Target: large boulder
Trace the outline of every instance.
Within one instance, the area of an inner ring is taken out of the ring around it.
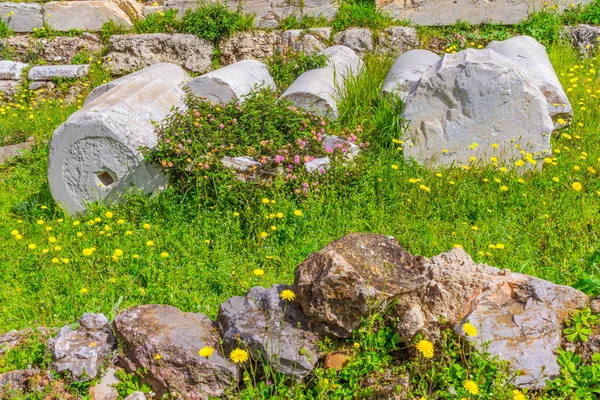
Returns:
[[[240,346],[248,348],[254,359],[267,361],[275,371],[292,378],[301,379],[311,372],[318,360],[319,356],[316,346],[317,336],[308,330],[308,323],[298,304],[294,302],[287,302],[279,297],[281,293],[287,287],[283,285],[274,285],[267,289],[260,287],[252,287],[245,297],[237,296],[230,298],[220,306],[216,324],[222,334],[224,351],[229,352]]]
[[[427,50],[422,50],[411,50],[402,54],[397,58],[387,74],[381,91],[385,95],[390,93],[405,98],[413,87],[421,78],[424,72],[432,65],[440,61],[440,56]]]
[[[211,101],[223,103],[228,103],[233,100],[243,102],[245,96],[255,91],[266,89],[276,90],[276,85],[272,78],[266,65],[256,60],[244,60],[192,79],[187,85],[193,94],[200,97],[206,98]]]
[[[61,329],[55,338],[50,340],[49,345],[52,352],[53,368],[58,372],[66,372],[76,381],[89,381],[94,379],[99,372],[101,367],[108,361],[116,347],[116,341],[111,331],[108,319],[102,314],[85,313],[79,321],[79,325],[75,330],[70,326],[66,326]]]
[[[430,259],[409,254],[391,237],[372,234],[349,234],[311,255],[296,268],[294,288],[303,311],[309,319],[312,328],[318,332],[345,338],[351,336],[352,332],[369,313],[394,303],[393,312],[399,317],[398,332],[403,340],[410,342],[416,333],[436,330],[441,319],[455,326],[457,332],[465,321],[469,321],[479,329],[479,335],[472,342],[490,341],[490,352],[512,362],[514,370],[524,370],[525,374],[518,376],[517,383],[522,386],[535,387],[543,386],[546,380],[558,376],[560,369],[555,356],[561,341],[562,324],[571,311],[585,307],[587,300],[585,294],[573,288],[557,285],[529,276],[474,263],[468,254],[458,248]]]
[[[281,97],[289,100],[297,106],[305,110],[314,112],[321,116],[334,120],[338,118],[337,102],[339,91],[343,90],[345,78],[349,76],[357,74],[362,66],[362,61],[356,53],[350,48],[343,46],[332,46],[325,50],[324,53],[328,59],[325,67],[307,71],[298,77],[287,90],[283,93]]]
[[[132,23],[129,17],[116,3],[111,1],[93,0],[89,1],[55,1],[44,4],[44,13],[43,18],[45,23],[51,28],[58,31],[68,31],[74,29],[86,31],[100,31],[104,23],[111,21],[118,25],[131,27]]]
[[[547,55],[545,47],[530,36],[518,36],[502,41],[492,41],[486,47],[506,57],[518,66],[522,72],[528,76],[539,88],[547,99],[550,115],[557,126],[561,126],[570,120],[573,112],[568,98],[561,84]],[[565,120],[564,123],[557,123],[558,118]]]
[[[177,393],[189,399],[206,399],[223,394],[224,389],[230,387],[239,381],[239,370],[222,355],[218,336],[210,319],[203,314],[197,313],[185,313],[174,307],[165,305],[144,305],[128,309],[116,316],[113,325],[114,331],[122,346],[121,360],[128,370],[133,371],[143,367],[146,371],[146,379],[153,389],[160,396],[166,393]],[[199,356],[199,351],[206,346],[213,348],[214,352],[208,357]]]
[[[140,151],[141,147],[151,148],[158,142],[153,121],[162,121],[171,111],[171,107],[184,107],[182,86],[189,81],[189,76],[180,67],[170,64],[155,64],[155,65],[95,88],[89,95],[81,109],[70,116],[68,120],[56,129],[50,142],[48,175],[49,187],[54,198],[68,214],[73,214],[84,211],[87,203],[97,201],[116,201],[133,186],[147,193],[158,191],[166,185],[167,180],[158,166],[147,164]]]
[[[406,106],[401,116],[407,124],[404,156],[425,165],[434,166],[469,164],[474,156],[479,164],[495,163],[494,157],[501,163],[524,158],[533,164],[542,165],[536,161],[543,158],[551,151],[550,138],[554,125],[548,111],[548,104],[546,98],[534,80],[510,60],[490,49],[480,50],[468,49],[455,54],[445,54],[444,58],[425,71],[418,85],[414,86],[406,100]],[[520,150],[527,152],[524,157]]]
[[[212,63],[213,45],[208,41],[191,34],[175,34],[157,33],[155,34],[143,34],[115,35],[110,38],[107,56],[105,58],[105,64],[113,74],[121,75],[159,63],[171,63],[197,73],[204,73],[212,70]]]
[[[18,33],[22,33],[31,32],[35,29],[39,29],[43,27],[42,9],[40,4],[34,3],[12,2],[0,2],[0,18],[8,27],[11,30]]]
[[[334,38],[334,44],[348,47],[360,54],[373,50],[373,32],[368,28],[349,28],[336,34]]]

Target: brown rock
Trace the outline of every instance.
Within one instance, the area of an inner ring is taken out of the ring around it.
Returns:
[[[338,372],[347,365],[349,361],[351,361],[352,357],[342,352],[336,352],[332,353],[328,353],[325,357],[324,362],[324,369],[334,368]]]
[[[186,398],[195,399],[207,399],[211,396],[220,396],[225,389],[238,382],[239,373],[236,367],[225,359],[221,353],[218,335],[210,319],[203,314],[195,313],[185,313],[174,307],[165,305],[145,305],[131,308],[118,315],[113,322],[114,330],[122,345],[121,361],[129,371],[135,371],[139,368],[146,368],[148,384],[160,395],[171,392],[179,393]],[[202,357],[197,353],[205,346],[211,347],[215,350],[209,358]]]
[[[102,50],[102,43],[97,39],[78,37],[72,37],[58,36],[46,44],[43,54],[44,59],[49,62],[56,62],[65,64],[72,63],[74,57],[80,52],[85,51],[91,54],[98,53]],[[84,63],[89,63],[86,59]]]

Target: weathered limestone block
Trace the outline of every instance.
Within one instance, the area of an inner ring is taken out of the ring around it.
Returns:
[[[35,143],[33,137],[29,137],[26,142],[0,147],[0,165],[15,156],[21,153],[31,149]],[[2,354],[2,349],[0,345],[0,355]],[[0,339],[0,344],[3,342]]]
[[[432,65],[440,61],[440,57],[434,53],[427,50],[410,50],[397,58],[386,76],[382,89],[382,94],[394,94],[404,98],[406,97],[414,85],[418,83],[425,71]]]
[[[0,80],[0,99],[5,98],[12,98],[16,93],[20,85],[20,81],[8,80]]]
[[[568,123],[572,116],[572,109],[568,98],[561,84],[547,55],[545,47],[533,38],[528,36],[518,36],[502,41],[492,41],[486,47],[506,57],[518,66],[540,89],[548,102],[550,115],[555,123],[557,127]],[[558,118],[565,120],[565,124],[557,123]]]
[[[406,100],[406,106],[401,117],[408,123],[404,148],[404,157],[414,159],[423,165],[434,166],[470,164],[472,156],[476,158],[476,162],[485,164],[496,162],[504,164],[517,159],[530,159],[533,165],[550,153],[550,135],[555,127],[548,113],[548,104],[544,95],[533,80],[516,65],[505,57],[489,49],[483,50],[468,49],[455,54],[446,54],[443,59],[426,70],[418,85],[414,86]],[[521,149],[531,156],[523,157]],[[490,160],[493,155],[498,161]]]
[[[122,353],[121,360],[129,371],[135,371],[140,368],[145,368],[148,382],[159,398],[166,393],[177,393],[187,399],[205,399],[221,396],[225,389],[237,384],[241,375],[235,365],[227,360],[221,350],[218,333],[209,318],[203,314],[187,312],[185,313],[174,307],[165,305],[144,305],[130,308],[115,317],[113,325],[115,333],[122,345]],[[205,347],[211,347],[215,351],[208,357],[199,356],[199,351]]]
[[[111,1],[57,1],[44,4],[44,22],[53,29],[59,31],[67,31],[74,29],[89,31],[100,31],[103,24],[112,20],[117,24],[121,24],[130,27],[132,23],[128,15],[115,3]]]
[[[237,296],[229,298],[220,306],[216,324],[223,337],[223,345],[225,352],[229,352],[239,346],[238,340],[247,346],[253,357],[258,360],[264,359],[273,367],[275,371],[297,379],[301,379],[311,372],[317,362],[319,357],[316,345],[317,336],[309,331],[307,319],[302,313],[297,303],[291,302],[287,303],[280,298],[280,293],[287,288],[283,285],[273,285],[269,288],[255,287],[251,288],[245,297]]]
[[[41,5],[36,3],[24,3],[0,2],[0,19],[7,24],[9,29],[17,33],[22,33],[31,32],[35,29],[43,28],[42,10]]]
[[[458,333],[467,320],[479,330],[479,336],[469,338],[475,345],[490,340],[490,352],[512,362],[513,371],[524,370],[525,374],[516,376],[517,385],[528,387],[542,387],[546,380],[558,376],[560,370],[556,356],[560,343],[564,321],[572,311],[585,307],[588,297],[578,290],[483,264],[476,264],[464,250],[457,249],[429,258],[411,255],[400,246],[394,238],[382,235],[356,233],[347,235],[329,244],[319,252],[313,253],[303,262],[296,267],[294,289],[303,311],[316,332],[348,338],[359,325],[361,318],[371,314],[375,305],[383,309],[392,303],[400,322],[396,328],[403,341],[412,342],[414,333],[439,331],[439,317],[451,324]]]
[[[115,2],[117,3],[120,9],[124,11],[126,15],[128,15],[131,21],[135,21],[139,19],[143,19],[145,16],[144,9],[145,7],[142,2],[135,0],[116,0]]]
[[[600,27],[583,24],[565,28],[569,35],[569,37],[573,46],[578,48],[581,54],[585,56],[591,55],[600,45]]]
[[[81,109],[55,130],[50,143],[48,177],[51,192],[55,200],[62,204],[63,209],[70,214],[84,211],[86,203],[96,201],[116,201],[124,193],[133,186],[147,193],[155,192],[166,185],[167,180],[158,167],[146,164],[140,151],[140,147],[154,147],[157,139],[152,121],[160,121],[169,114],[172,106],[184,107],[182,85],[189,81],[189,76],[180,67],[170,64],[158,64],[98,87],[92,91]]]
[[[98,36],[90,34],[74,37],[58,36],[46,43],[44,48],[43,55],[44,59],[49,62],[71,63],[76,55],[82,51],[88,52],[92,54],[101,52],[103,48],[102,42]]]
[[[418,48],[419,44],[419,40],[416,29],[414,27],[394,26],[385,29],[377,34],[375,38],[375,49],[380,52],[391,54],[397,56],[410,50]]]
[[[342,45],[350,48],[359,54],[361,54],[373,50],[373,34],[371,30],[367,28],[350,28],[336,34],[333,42],[337,45]]]
[[[175,34],[157,33],[159,34],[121,35],[115,35],[110,38],[108,53],[104,61],[113,74],[121,75],[159,63],[171,63],[197,73],[204,73],[212,69],[212,60],[213,46],[209,41],[190,34]]]
[[[245,96],[254,91],[267,88],[272,90],[276,90],[276,85],[272,78],[266,65],[256,60],[243,60],[195,78],[188,83],[188,86],[196,96],[203,97],[213,102],[228,103],[233,100],[243,102]]]
[[[66,79],[72,79],[86,76],[89,72],[89,65],[44,65],[42,66],[37,66],[33,67],[29,70],[28,79],[35,81],[50,81],[57,78]]]
[[[377,8],[381,11],[397,19],[404,20],[410,19],[412,24],[423,25],[451,25],[460,20],[475,24],[494,22],[506,25],[513,25],[526,18],[531,12],[538,11],[547,3],[543,0],[508,0],[477,2],[466,0],[412,0],[408,1],[400,0],[377,0]],[[561,9],[572,4],[588,4],[591,0],[560,0],[555,2]]]
[[[280,97],[290,100],[297,106],[305,110],[310,110],[322,116],[326,116],[333,120],[338,118],[337,104],[338,90],[343,88],[345,77],[352,74],[357,74],[362,66],[362,61],[352,49],[344,46],[332,46],[324,51],[328,58],[327,66],[322,68],[307,71],[299,77],[294,82]]]
[[[23,69],[29,64],[6,60],[2,60],[0,63],[0,80],[20,80]]]
[[[111,331],[108,319],[102,314],[95,314],[85,313],[79,321],[79,328],[73,329],[69,326],[63,327],[55,338],[50,341],[49,345],[52,350],[53,368],[58,372],[68,372],[72,378],[78,381],[89,381],[94,379],[98,373],[101,366],[108,360],[116,346],[116,341]]]
[[[263,61],[269,57],[273,56],[278,39],[277,33],[258,30],[236,33],[229,38],[223,41],[220,45],[220,61],[222,65],[228,65],[241,60],[252,59]]]
[[[331,28],[326,27],[324,28],[312,28],[307,30],[297,29],[284,31],[281,36],[281,47],[284,52],[292,51],[293,52],[299,52],[301,51],[307,54],[312,54],[324,51],[327,47],[325,43],[331,36]]]

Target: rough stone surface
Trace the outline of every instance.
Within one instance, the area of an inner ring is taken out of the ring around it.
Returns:
[[[147,370],[148,382],[160,397],[163,393],[174,392],[191,399],[206,399],[210,396],[220,396],[225,388],[237,383],[239,379],[239,373],[236,367],[224,358],[220,350],[219,339],[210,319],[203,314],[195,313],[185,313],[174,307],[165,305],[145,305],[131,308],[118,315],[113,322],[114,330],[123,347],[122,361],[129,371],[134,371],[141,367]],[[215,349],[213,354],[207,358],[199,356],[198,351],[206,345]]]
[[[569,37],[573,46],[578,48],[581,54],[585,56],[591,55],[600,45],[600,27],[582,24],[572,27],[565,27],[569,35]]]
[[[273,174],[263,169],[263,165],[251,157],[246,156],[234,157],[234,158],[225,156],[221,160],[221,164],[226,168],[230,169],[238,179],[245,182],[252,181],[256,181],[259,177],[263,177],[267,178],[272,176]]]
[[[69,326],[63,327],[55,338],[50,340],[49,346],[52,350],[53,368],[58,372],[68,372],[73,379],[79,381],[88,381],[95,378],[104,362],[110,357],[116,346],[116,341],[111,331],[108,319],[102,314],[95,314],[85,313],[79,321],[79,326],[76,330]]]
[[[375,38],[375,47],[379,52],[388,53],[397,56],[410,50],[418,48],[419,44],[419,40],[416,29],[413,27],[396,26],[387,28],[380,32],[378,34]]]
[[[143,3],[136,0],[115,0],[121,10],[125,12],[125,13],[130,19],[132,21],[145,18],[144,6]]]
[[[281,47],[284,52],[292,52],[296,53],[301,51],[307,54],[312,54],[324,51],[327,47],[325,43],[331,36],[331,28],[326,27],[324,28],[312,28],[307,30],[297,29],[284,31],[281,35]]]
[[[164,11],[164,7],[162,6],[144,6],[143,10],[144,16],[144,17],[148,17],[149,15],[154,14],[160,11]]]
[[[5,162],[18,154],[31,149],[35,143],[32,136],[28,141],[21,143],[0,147],[0,164],[5,163]],[[0,335],[0,356],[2,353],[2,339]]]
[[[0,80],[0,99],[3,98],[12,98],[16,93],[20,85],[20,81],[8,80]]]
[[[6,60],[2,60],[0,63],[0,80],[20,80],[23,69],[28,65],[23,63]]]
[[[592,327],[592,331],[588,338],[587,342],[578,342],[574,343],[568,342],[566,344],[566,350],[571,351],[579,355],[584,363],[591,363],[593,355],[600,353],[600,327],[596,326]]]
[[[315,331],[348,338],[360,322],[361,317],[368,315],[374,303],[383,308],[393,300],[400,323],[397,327],[400,337],[408,338],[414,329],[415,315],[424,320],[416,322],[425,330],[437,328],[439,317],[443,317],[458,330],[464,321],[469,321],[479,329],[480,335],[472,340],[491,340],[490,352],[513,362],[515,370],[525,370],[527,374],[517,377],[519,386],[540,387],[549,378],[557,375],[559,371],[555,353],[559,346],[563,322],[570,312],[585,306],[587,298],[583,293],[570,287],[555,285],[539,279],[473,262],[469,255],[459,248],[429,259],[408,254],[393,238],[372,234],[350,234],[327,245],[323,250],[312,254],[296,268],[294,288],[303,310]]]
[[[322,116],[335,120],[338,116],[337,104],[338,90],[343,89],[344,83],[344,78],[349,75],[358,73],[362,65],[362,61],[352,49],[344,46],[332,46],[323,52],[328,57],[327,66],[318,69],[310,70],[306,72],[296,79],[288,89],[280,96],[289,100],[302,109],[312,111]]]
[[[406,97],[415,84],[417,84],[425,71],[432,65],[440,61],[439,56],[427,50],[410,50],[397,58],[386,76],[382,89],[382,94],[394,94],[406,99]]]
[[[34,3],[22,3],[2,2],[0,5],[0,19],[7,24],[9,29],[17,33],[22,33],[31,32],[35,29],[43,28],[42,8],[40,4]]]
[[[211,101],[222,103],[228,103],[233,100],[243,102],[245,96],[257,90],[266,89],[276,90],[275,83],[270,75],[268,67],[264,64],[255,60],[244,60],[218,69],[193,79],[188,84],[188,88],[197,96],[206,98]]]
[[[541,0],[508,0],[477,2],[473,2],[469,0],[413,0],[409,1],[397,0],[376,0],[377,8],[385,14],[389,13],[391,17],[402,20],[410,20],[412,24],[432,26],[437,25],[451,25],[459,21],[464,21],[473,24],[479,24],[493,22],[508,25],[513,25],[526,18],[532,12],[543,8],[545,1]],[[555,3],[562,9],[571,3],[578,4],[587,4],[592,0],[580,0],[574,1],[560,0]]]
[[[334,43],[337,45],[342,45],[350,48],[360,54],[373,50],[373,34],[371,30],[367,28],[350,28],[336,34],[334,38]]]
[[[547,156],[551,149],[550,138],[554,125],[548,111],[548,104],[544,95],[529,75],[521,72],[518,66],[503,56],[491,50],[467,50],[454,54],[446,54],[443,59],[425,71],[420,81],[408,95],[402,117],[408,124],[404,152],[405,158],[413,158],[423,165],[432,166],[469,164],[471,155],[481,164],[493,163],[490,157],[497,157],[499,163],[505,164],[516,159],[526,159],[514,145],[519,144],[523,150],[531,155],[530,159],[534,162]]]
[[[97,201],[113,202],[119,200],[123,194],[133,186],[147,193],[158,191],[166,185],[167,180],[158,167],[145,163],[139,147],[152,147],[158,142],[152,121],[160,121],[170,113],[172,106],[182,107],[184,94],[181,86],[189,81],[189,76],[180,67],[170,64],[155,64],[155,65],[103,85],[93,90],[80,110],[70,116],[68,120],[56,129],[50,143],[48,177],[51,192],[55,200],[62,204],[64,210],[71,214],[84,211],[86,203]]]
[[[92,54],[102,52],[103,45],[97,36],[91,34],[85,37],[74,37],[58,36],[47,43],[44,48],[43,56],[46,61],[50,62],[67,63],[71,63],[76,55],[82,51],[86,51]]]
[[[278,35],[274,32],[261,31],[255,30],[256,31],[242,32],[234,34],[229,38],[223,41],[220,45],[221,56],[220,61],[222,65],[228,65],[242,60],[251,59],[262,61],[274,55],[275,47],[278,41]]]
[[[46,338],[57,331],[56,329],[50,329],[42,327],[37,327],[39,328],[33,329],[28,328],[21,330],[14,330],[0,335],[0,357],[7,351],[16,346],[20,343],[28,338],[33,336],[42,338],[42,340]],[[32,138],[30,138],[30,142],[34,141],[32,136]]]
[[[342,369],[351,361],[352,357],[349,355],[342,352],[335,352],[333,353],[329,353],[325,356],[323,364],[323,368],[326,369],[332,368],[339,372]]]
[[[245,297],[237,296],[230,298],[220,306],[216,324],[222,334],[225,353],[229,352],[238,346],[238,339],[246,345],[255,359],[266,359],[273,367],[275,371],[300,379],[307,375],[314,367],[318,360],[318,351],[315,344],[317,336],[307,330],[307,320],[296,303],[292,302],[286,302],[280,298],[280,293],[287,288],[283,285],[274,285],[267,289],[260,287],[253,287]]]
[[[34,66],[29,70],[28,79],[35,81],[51,81],[57,78],[68,79],[72,79],[86,76],[89,72],[89,65],[46,65],[42,66]]]
[[[112,20],[118,25],[121,24],[128,27],[132,26],[132,22],[126,13],[115,3],[111,1],[93,1],[57,1],[44,4],[44,23],[53,29],[59,31],[67,31],[74,29],[89,31],[100,31],[103,24]]]
[[[341,151],[348,160],[352,160],[358,155],[360,151],[360,147],[352,142],[348,141],[336,136],[324,135],[322,145],[329,153],[329,150],[336,151]]]
[[[116,369],[110,366],[104,373],[100,381],[94,386],[90,387],[89,392],[91,400],[118,400],[118,393],[115,385],[119,383],[119,380],[116,375]]]
[[[323,157],[321,158],[317,158],[309,161],[304,164],[306,171],[310,173],[317,172],[321,172],[325,171],[330,167],[331,163],[331,161],[329,157]]]
[[[34,56],[42,56],[44,47],[44,42],[29,35],[15,35],[0,39],[0,48],[8,52],[13,60],[18,61],[25,61],[29,57]]]
[[[125,35],[115,35],[110,38],[108,53],[105,59],[105,63],[113,74],[122,75],[158,63],[171,63],[197,73],[204,73],[212,70],[212,61],[213,45],[208,41],[191,34],[173,34],[159,33],[157,34]]]
[[[528,36],[518,36],[502,41],[492,41],[486,47],[506,57],[514,63],[537,85],[544,95],[548,103],[549,113],[557,127],[563,125],[557,122],[557,118],[562,118],[568,123],[572,116],[573,112],[568,98],[562,87],[560,82],[548,57],[545,47],[533,38]]]
[[[124,400],[146,400],[146,397],[144,393],[139,391],[136,391],[127,396]]]

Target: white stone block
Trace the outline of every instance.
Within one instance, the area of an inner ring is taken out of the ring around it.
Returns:
[[[243,97],[255,91],[265,88],[276,90],[276,86],[272,78],[266,65],[256,60],[243,60],[193,79],[189,82],[188,86],[196,96],[203,97],[214,102],[227,103],[233,100],[238,100],[243,103]]]
[[[100,31],[103,24],[112,20],[118,25],[123,25],[127,27],[131,27],[132,23],[129,17],[117,4],[110,1],[58,1],[44,4],[44,22],[51,28],[58,31],[67,31],[74,29],[88,31]]]
[[[117,202],[125,192],[134,187],[147,193],[153,193],[166,186],[167,180],[159,167],[145,162],[139,148],[152,148],[158,141],[152,121],[161,121],[170,113],[172,107],[184,107],[182,86],[189,81],[189,77],[180,67],[170,64],[158,64],[97,88],[90,95],[82,108],[74,114],[53,133],[50,146],[48,177],[51,194],[69,215],[84,211],[86,204],[94,201]]]
[[[39,3],[22,3],[0,2],[0,19],[6,23],[9,29],[17,33],[26,33],[43,27],[42,9]]]
[[[424,72],[432,65],[440,60],[439,56],[427,50],[411,50],[401,55],[397,58],[386,76],[382,89],[384,95],[391,93],[399,96],[404,99],[411,89],[421,78]]]
[[[0,80],[20,80],[23,69],[29,64],[6,60],[2,60],[0,63]]]
[[[41,66],[36,66],[31,68],[28,75],[28,79],[35,81],[50,81],[57,78],[68,79],[80,78],[86,76],[89,72],[89,65],[43,65]]]

